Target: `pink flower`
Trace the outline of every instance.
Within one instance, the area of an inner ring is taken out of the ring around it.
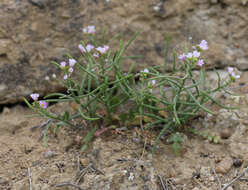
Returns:
[[[200,57],[200,52],[196,51],[193,51],[193,57],[197,58]]]
[[[200,67],[202,67],[204,65],[204,61],[201,59],[200,59],[197,61],[197,65]]]
[[[74,59],[69,59],[69,63],[70,67],[72,67],[76,64],[76,60]]]
[[[60,63],[60,65],[63,69],[66,65],[66,62],[64,61]]]
[[[180,55],[179,56],[178,58],[183,61],[186,61],[186,55],[184,53]]]
[[[97,48],[95,49],[98,51],[102,54],[106,53],[109,49],[109,46],[105,45],[103,46],[105,47],[100,47],[100,46]]]
[[[64,80],[67,80],[68,79],[68,75],[64,75]]]
[[[89,53],[93,48],[94,50],[94,46],[92,44],[88,44],[87,46],[86,44],[86,49]]]
[[[206,40],[202,40],[199,45],[198,45],[200,49],[205,50],[209,49],[208,48],[208,44]]]
[[[39,96],[39,94],[37,93],[32,93],[34,94],[30,94],[30,97],[35,101],[37,101]]]
[[[69,73],[72,73],[73,72],[73,68],[71,66],[69,69]]]
[[[39,101],[40,108],[41,107],[44,109],[48,108],[47,107],[47,102],[43,101]]]

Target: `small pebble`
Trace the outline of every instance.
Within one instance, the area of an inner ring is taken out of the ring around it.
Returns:
[[[216,167],[216,172],[219,173],[224,174],[228,172],[231,168],[233,164],[233,161],[231,157],[227,157],[222,160],[221,161]]]
[[[89,165],[90,161],[89,158],[84,158],[80,159],[80,161],[81,165],[85,166]]]
[[[224,139],[228,139],[232,134],[232,130],[227,128],[225,129],[223,129],[220,133],[221,138]]]
[[[129,181],[133,181],[134,179],[134,173],[131,172],[128,178]]]
[[[233,161],[233,165],[236,167],[240,167],[242,165],[243,161],[244,160],[238,159],[234,159]]]
[[[3,109],[3,113],[2,111],[3,115],[8,115],[10,113],[10,109],[8,107],[4,107]]]
[[[5,179],[1,177],[0,178],[0,184],[2,184],[3,185],[8,183],[9,182]]]
[[[174,168],[170,168],[169,170],[169,174],[170,178],[172,178],[176,176],[176,172]]]
[[[44,158],[51,158],[56,156],[57,155],[55,151],[48,151],[44,153]]]

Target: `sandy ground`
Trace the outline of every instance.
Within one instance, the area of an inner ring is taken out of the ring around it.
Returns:
[[[219,98],[226,105],[241,105],[241,110],[227,111],[213,107],[218,115],[214,116],[205,116],[192,121],[189,126],[211,135],[221,137],[218,144],[212,142],[199,136],[187,134],[183,136],[184,142],[179,156],[174,154],[166,138],[162,139],[154,156],[151,153],[151,143],[159,131],[151,131],[148,139],[141,139],[136,129],[128,128],[123,131],[108,131],[99,137],[95,138],[86,153],[80,153],[77,141],[86,135],[83,129],[74,130],[65,127],[60,128],[56,134],[49,130],[46,147],[40,138],[43,129],[29,130],[34,126],[39,125],[46,120],[39,118],[26,117],[33,112],[20,104],[13,107],[4,107],[0,117],[0,189],[19,190],[29,190],[32,183],[32,188],[36,190],[64,190],[68,189],[107,190],[168,190],[192,190],[219,190],[240,174],[248,165],[247,127],[248,123],[247,92],[246,82],[235,82],[235,90],[243,96],[237,98],[229,96]],[[227,189],[248,190],[248,175],[246,174],[241,177]],[[53,105],[55,110],[62,110],[69,106],[67,104]]]

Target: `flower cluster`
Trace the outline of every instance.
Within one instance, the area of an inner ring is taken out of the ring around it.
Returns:
[[[91,44],[87,44],[86,47],[82,47],[84,46],[81,44],[79,44],[78,47],[81,52],[82,53],[86,53],[86,52],[90,53],[91,51],[95,49],[97,52],[93,53],[93,56],[97,58],[99,57],[99,52],[100,54],[104,54],[109,50],[109,46],[105,45],[102,47],[100,46],[96,48]]]
[[[74,70],[73,68],[77,61],[74,59],[69,59],[69,66],[65,66],[68,64],[64,61],[63,60],[60,64],[61,69],[63,69],[65,71],[64,80],[67,80],[70,75],[71,77],[71,73],[72,74]]]
[[[36,103],[38,101],[39,95],[38,93],[32,93],[34,94],[30,94],[30,96]],[[44,109],[46,109],[48,105],[47,102],[43,101],[39,101],[39,106]]]
[[[188,52],[187,54],[184,53],[180,55],[179,56],[178,58],[184,62],[188,61],[187,60],[191,63],[195,63],[200,67],[201,67],[205,64],[204,63],[203,59],[199,59],[199,58],[201,54],[200,52],[203,50],[207,50],[208,49],[208,45],[207,41],[203,40],[198,45],[194,46],[193,45],[193,49],[196,49],[192,52]]]
[[[93,48],[94,50],[94,46],[91,44],[86,45],[85,49],[80,43],[78,46],[79,50],[80,48],[81,53],[83,53],[90,52]]]
[[[96,33],[95,32],[95,26],[90,26],[86,27],[82,29],[83,33],[92,34]]]

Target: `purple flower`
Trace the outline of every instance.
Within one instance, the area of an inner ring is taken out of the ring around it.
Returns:
[[[30,97],[35,101],[37,101],[39,96],[39,94],[37,93],[32,93],[34,94],[30,94]]]
[[[184,53],[180,55],[179,56],[178,58],[183,61],[186,61],[186,55]]]
[[[88,26],[88,34],[92,34],[95,33],[95,26]]]
[[[231,74],[233,73],[234,69],[235,68],[229,67],[228,68],[228,73]]]
[[[47,107],[47,102],[43,101],[39,101],[40,108],[41,107],[44,109],[48,108]]]
[[[109,46],[105,45],[103,46],[105,47],[100,47],[100,46],[97,48],[95,49],[98,51],[102,54],[106,53],[109,49]]]
[[[69,69],[69,73],[72,73],[73,72],[73,68],[71,66]]]
[[[64,75],[64,80],[67,80],[68,79],[68,75]]]
[[[86,33],[91,34],[95,33],[95,26],[89,26],[87,27],[82,29],[83,33]]]
[[[200,57],[200,52],[196,51],[193,51],[193,57],[197,58]]]
[[[200,67],[202,67],[204,65],[204,61],[201,59],[200,59],[197,61],[197,65]]]
[[[145,73],[149,73],[149,70],[147,68],[142,71]]]
[[[156,84],[156,80],[151,80],[151,84],[154,85]]]
[[[60,63],[60,65],[63,69],[66,65],[66,62],[64,61]]]
[[[82,53],[86,52],[85,48],[80,44],[79,43],[78,47]]]
[[[109,50],[109,46],[105,45],[104,44],[105,51],[108,51]]]
[[[69,59],[69,63],[70,67],[73,67],[75,65],[76,61],[75,59]]]
[[[193,56],[194,55],[190,52],[185,56],[188,58],[192,58]]]
[[[88,44],[87,46],[86,44],[86,49],[89,53],[93,48],[94,50],[94,46],[92,44]]]
[[[99,57],[99,54],[98,53],[94,53],[93,56],[97,58]]]
[[[205,50],[209,49],[208,48],[208,44],[206,40],[202,40],[199,45],[198,45],[200,49]]]
[[[234,71],[234,68],[230,67],[228,67],[228,73],[235,79],[239,79],[240,77],[240,75],[236,75]]]
[[[86,48],[85,48],[80,44],[79,43],[78,47],[82,53],[85,53],[86,51],[89,52],[93,49],[94,49],[94,46],[90,44],[86,45]]]

